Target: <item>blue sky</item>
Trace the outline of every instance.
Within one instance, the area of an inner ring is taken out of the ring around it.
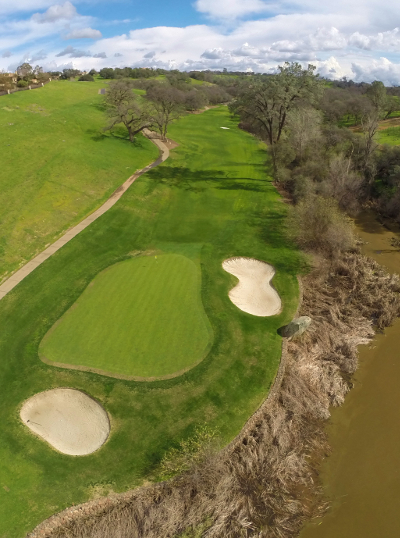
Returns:
[[[0,0],[0,69],[12,71],[25,60],[52,70],[70,67],[84,69],[108,66],[142,66],[185,69],[227,69],[261,72],[272,72],[285,61],[297,61],[314,64],[322,75],[332,78],[349,77],[355,80],[383,80],[388,84],[400,84],[400,2],[383,3],[379,0],[336,0],[332,2],[317,0],[104,0]]]

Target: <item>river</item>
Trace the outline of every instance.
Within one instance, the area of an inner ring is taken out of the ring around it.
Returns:
[[[400,318],[382,334],[378,334],[370,346],[360,346],[359,367],[353,379],[355,386],[347,396],[343,406],[332,410],[332,416],[327,427],[332,453],[322,464],[320,474],[326,497],[331,501],[331,507],[323,518],[309,523],[303,530],[299,538],[400,538]],[[400,234],[392,232],[379,223],[372,212],[365,212],[356,219],[357,233],[366,244],[362,247],[363,253],[376,260],[391,272],[400,273],[400,249],[391,246],[390,241],[392,237],[400,238]]]

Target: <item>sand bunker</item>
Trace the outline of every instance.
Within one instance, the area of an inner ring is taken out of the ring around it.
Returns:
[[[20,414],[22,421],[35,433],[41,437],[57,450],[65,454],[78,456],[90,454],[102,446],[107,439],[110,431],[110,425],[108,415],[101,405],[81,391],[67,388],[58,388],[39,393],[28,399],[23,405]]]
[[[281,309],[281,300],[276,290],[271,286],[270,282],[275,273],[275,269],[270,265],[264,262],[249,258],[239,257],[225,260],[222,265],[224,270],[238,278],[239,282],[229,293],[229,297],[234,304],[243,311],[256,316],[271,316],[279,313]]]

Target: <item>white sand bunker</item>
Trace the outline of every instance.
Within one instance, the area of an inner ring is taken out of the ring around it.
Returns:
[[[223,127],[219,127],[222,129],[228,130],[231,128]]]
[[[110,431],[110,423],[107,413],[100,404],[79,390],[64,388],[58,388],[39,393],[28,399],[23,405],[20,414],[22,421],[35,433],[41,437],[57,450],[65,454],[77,456],[90,454],[102,446],[107,439]]]
[[[239,282],[229,293],[229,297],[234,304],[243,311],[256,316],[271,316],[279,313],[281,309],[281,300],[276,290],[271,286],[270,282],[275,273],[275,269],[270,265],[264,262],[250,258],[239,257],[225,260],[222,265],[224,270],[238,278]]]

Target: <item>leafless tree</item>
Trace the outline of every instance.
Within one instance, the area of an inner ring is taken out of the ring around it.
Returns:
[[[147,92],[147,98],[150,104],[150,115],[153,126],[160,134],[163,140],[165,140],[170,123],[178,119],[183,114],[183,97],[181,92],[175,88],[158,84],[149,88]]]
[[[303,160],[304,153],[307,147],[321,136],[321,131],[320,126],[322,122],[321,113],[315,109],[310,107],[300,107],[290,112],[287,124],[290,132],[290,141],[296,151],[297,156],[301,164]]]
[[[352,164],[351,157],[346,157],[342,152],[331,159],[326,179],[321,183],[321,191],[326,196],[331,196],[337,201],[340,208],[348,213],[356,213],[359,206],[360,193],[362,188],[363,180],[359,173],[354,170]]]
[[[132,143],[136,135],[144,129],[151,126],[152,122],[151,116],[148,104],[142,99],[133,93],[132,83],[129,81],[119,80],[111,83],[105,97],[105,102],[107,109],[107,114],[109,118],[109,123],[104,130],[110,130],[117,125],[122,123],[128,131],[130,140]]]
[[[286,126],[289,113],[301,103],[312,104],[321,96],[322,84],[314,73],[315,67],[310,64],[306,70],[298,63],[287,63],[279,67],[279,74],[271,76],[266,80],[245,85],[241,93],[230,106],[231,111],[239,115],[243,121],[253,126],[270,146],[275,172],[277,168],[275,149],[280,140]]]

